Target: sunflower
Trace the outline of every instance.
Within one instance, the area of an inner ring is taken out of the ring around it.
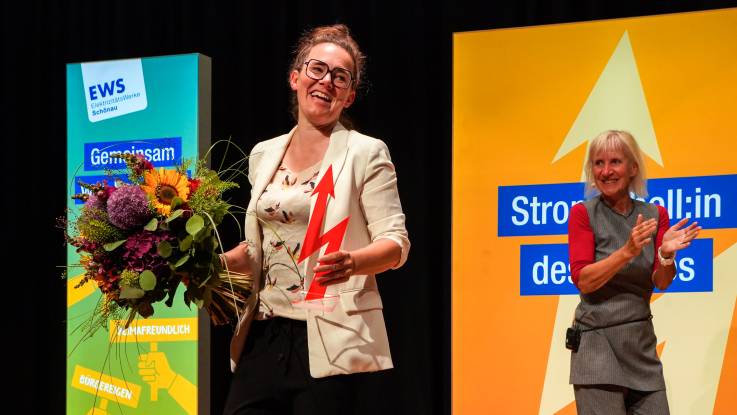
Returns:
[[[144,173],[144,183],[140,186],[151,198],[154,206],[158,212],[165,216],[169,215],[171,211],[171,203],[177,197],[186,202],[190,192],[188,178],[174,170],[166,170],[160,166],[159,170],[155,169],[149,170]]]

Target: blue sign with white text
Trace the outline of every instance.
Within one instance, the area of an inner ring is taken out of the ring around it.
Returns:
[[[567,244],[536,244],[534,245],[520,245],[520,296],[580,294],[578,290],[573,284],[571,277]],[[695,239],[687,249],[678,252],[676,259],[676,275],[672,284],[665,292],[713,292],[713,239]]]
[[[125,160],[115,157],[115,153],[141,154],[156,167],[165,167],[178,165],[182,158],[182,137],[169,137],[161,138],[140,140],[98,142],[84,143],[84,171],[92,171],[121,169],[125,168]]]
[[[569,212],[572,205],[583,201],[584,189],[583,183],[565,183],[561,184],[526,185],[518,186],[498,186],[498,236],[526,236],[566,234]]]
[[[118,181],[127,184],[131,184],[127,174],[113,174],[111,175],[105,175],[75,176],[74,183],[74,194],[88,194],[91,192],[80,185],[80,181],[86,184],[94,185],[98,183],[108,183],[106,185],[118,187]],[[79,199],[75,199],[75,205],[83,204],[84,202]],[[188,169],[186,172],[188,177],[192,177],[192,170]]]
[[[110,186],[115,186],[115,182],[120,181],[126,183],[130,183],[127,174],[116,174],[114,175],[103,175],[81,176],[75,176],[74,181],[74,194],[90,194],[90,191],[84,188],[80,184],[80,182],[91,185],[107,183]],[[75,204],[79,205],[85,203],[79,199],[75,199]]]
[[[558,235],[567,234],[567,223],[571,206],[582,201],[584,192],[584,183],[565,183],[561,184],[526,185],[520,186],[498,186],[498,236],[517,236]],[[708,176],[654,179],[648,180],[648,197],[642,200],[663,206],[667,209],[672,224],[683,218],[690,218],[706,229],[737,228],[737,175]]]
[[[689,218],[693,221],[698,221],[703,228],[708,229],[737,228],[737,175],[688,177],[648,180],[648,188],[649,196],[645,199],[649,202],[664,206],[668,211],[672,224],[683,218]]]

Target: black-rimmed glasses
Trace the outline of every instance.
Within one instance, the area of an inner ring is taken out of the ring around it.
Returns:
[[[336,67],[331,70],[327,63],[321,61],[316,59],[310,59],[304,63],[306,70],[305,72],[308,77],[314,80],[322,80],[329,72],[331,75],[331,81],[334,86],[338,88],[346,89],[351,86],[353,79],[352,73],[346,69],[340,67]]]

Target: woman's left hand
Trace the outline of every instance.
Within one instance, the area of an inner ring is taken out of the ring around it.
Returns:
[[[355,274],[355,262],[350,252],[341,250],[328,254],[322,256],[317,259],[319,263],[313,270],[315,274],[327,272],[327,274],[320,276],[318,280],[319,284],[325,286],[345,282],[350,277]]]
[[[669,228],[663,236],[661,247],[661,253],[666,257],[670,257],[676,252],[689,246],[691,241],[698,236],[699,233],[702,228],[695,222],[685,228],[682,227],[688,222],[688,218],[684,218]]]

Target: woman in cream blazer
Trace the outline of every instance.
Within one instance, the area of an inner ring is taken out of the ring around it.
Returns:
[[[297,124],[289,133],[257,144],[250,153],[248,177],[252,187],[246,222],[244,243],[224,254],[223,260],[231,270],[251,274],[255,278],[254,291],[238,324],[230,346],[231,367],[234,373],[225,414],[269,413],[336,414],[351,410],[355,376],[335,376],[387,369],[393,367],[375,274],[399,267],[406,261],[410,246],[398,192],[396,174],[387,147],[382,141],[346,128],[341,122],[343,110],[352,105],[361,76],[364,57],[344,25],[315,28],[301,37],[288,81],[294,93]],[[348,217],[347,226],[339,250],[326,254],[324,246],[313,253],[307,248],[298,267],[305,290],[317,284],[325,287],[325,306],[296,311],[289,303],[279,306],[295,286],[276,271],[281,287],[272,279],[271,266],[283,266],[287,259],[274,260],[272,246],[281,250],[276,255],[284,255],[284,239],[273,240],[274,232],[261,215],[288,231],[295,250],[300,248],[295,239],[315,220],[322,220],[318,235],[323,235]],[[332,177],[333,187],[324,210],[314,208],[319,197],[311,189]],[[311,172],[320,169],[304,183],[296,172]],[[294,183],[304,186],[283,200],[278,197],[294,188]],[[316,211],[325,217],[312,217]]]
[[[386,145],[381,141],[344,128],[339,122],[330,136],[330,142],[320,169],[319,182],[328,168],[332,166],[335,198],[329,198],[322,231],[328,230],[344,219],[350,217],[341,250],[350,251],[362,248],[379,239],[390,239],[401,247],[400,260],[391,268],[396,269],[405,263],[410,246],[396,184],[396,175]],[[328,286],[326,296],[337,295],[339,300],[331,312],[307,309],[307,318],[310,372],[313,377],[323,377],[338,374],[379,370],[391,368],[392,364],[382,312],[382,305],[374,274],[364,275],[353,275],[344,282]],[[257,144],[251,153],[249,161],[249,178],[252,188],[248,211],[255,211],[255,204],[281,162],[294,130],[289,133]],[[261,227],[257,218],[249,214],[246,219],[245,231],[251,271],[261,271]],[[239,323],[237,331],[231,342],[231,368],[235,371],[247,334],[250,321],[258,305],[257,295],[250,298],[248,309]],[[303,263],[301,272],[308,276],[316,264],[317,253]],[[312,196],[311,213],[317,198]]]

